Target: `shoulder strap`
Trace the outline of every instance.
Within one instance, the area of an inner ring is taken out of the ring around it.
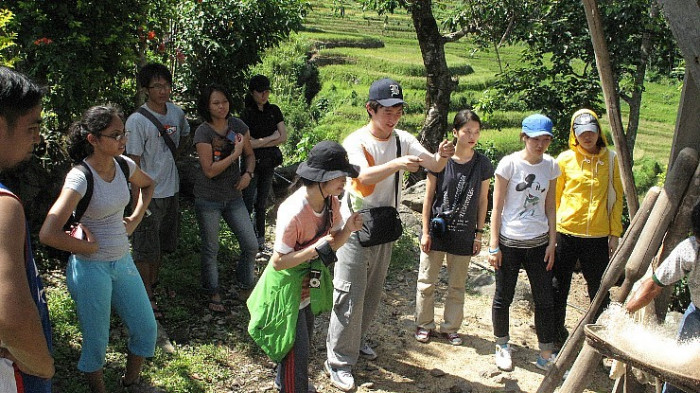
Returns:
[[[166,144],[174,158],[176,154],[177,149],[171,137],[167,133],[164,126],[162,124],[152,113],[143,107],[139,107],[137,111],[139,113],[149,120],[158,130],[162,138],[163,137]]]
[[[124,157],[120,155],[115,157],[115,159],[117,163],[125,177],[126,180],[128,184],[129,182],[130,176],[130,172],[129,167],[127,162],[124,158]]]
[[[297,243],[295,250],[299,250],[303,249],[316,242],[322,237],[326,235],[332,228],[333,213],[332,210],[332,201],[329,195],[324,202],[324,223],[322,227],[317,230],[317,232],[313,238],[303,244]]]
[[[399,207],[399,192],[400,170],[395,173],[395,195],[396,204],[395,206],[397,210]],[[397,158],[401,157],[401,147],[399,138],[398,134],[395,130],[394,132],[395,134]]]
[[[92,172],[85,162],[83,160],[74,167],[84,174],[87,182],[86,192],[79,202],[74,213],[73,218],[73,222],[79,222],[88,207],[92,197],[94,185],[94,181]]]

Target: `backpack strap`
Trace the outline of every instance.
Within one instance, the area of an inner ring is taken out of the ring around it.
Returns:
[[[73,222],[79,222],[85,212],[91,201],[94,187],[94,182],[93,173],[84,161],[82,161],[74,167],[83,173],[87,181],[86,193],[81,199],[78,204],[71,220]],[[114,157],[124,176],[128,186],[130,177],[128,164],[122,155]]]
[[[79,222],[88,207],[92,197],[94,185],[94,180],[92,172],[88,166],[83,160],[74,167],[74,168],[78,170],[83,173],[86,179],[87,183],[86,191],[81,199],[78,204],[71,220],[73,222]]]
[[[125,160],[123,156],[119,155],[119,156],[114,157],[117,163],[125,177],[128,185],[130,177],[130,172],[128,164],[126,160]]]
[[[172,154],[174,159],[176,155],[177,149],[173,140],[168,134],[165,129],[162,123],[149,111],[143,107],[139,107],[137,112],[146,118],[156,127],[167,146]]]

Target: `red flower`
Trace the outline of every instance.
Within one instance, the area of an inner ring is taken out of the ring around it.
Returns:
[[[42,37],[42,38],[35,40],[34,43],[36,45],[47,45],[53,43],[53,41],[49,38],[46,37]]]
[[[156,37],[156,33],[153,31],[149,31],[147,34],[147,39],[150,40],[154,40]]]
[[[158,51],[161,53],[165,52],[165,50],[166,48],[164,43],[160,43],[158,46]]]
[[[181,49],[177,49],[176,54],[176,56],[175,56],[178,63],[179,64],[184,64],[186,59],[186,55],[183,53]]]

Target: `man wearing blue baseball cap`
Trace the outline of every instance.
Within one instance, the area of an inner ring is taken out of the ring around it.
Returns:
[[[454,145],[446,140],[440,143],[437,153],[429,153],[410,132],[395,129],[403,113],[403,92],[399,82],[386,78],[375,81],[371,86],[366,109],[370,119],[368,124],[349,135],[343,143],[351,163],[359,166],[361,170],[357,179],[348,179],[347,191],[341,204],[341,213],[346,220],[354,210],[386,206],[398,207],[401,189],[400,181],[405,171],[416,172],[422,167],[437,173],[444,168],[448,158],[454,154]],[[358,234],[354,233],[337,253],[338,261],[334,270],[334,303],[327,339],[327,360],[325,364],[326,372],[330,375],[332,385],[345,392],[355,388],[354,378],[351,372],[360,355],[373,360],[377,355],[364,338],[381,300],[383,285],[391,258],[392,242],[365,247],[360,244]]]

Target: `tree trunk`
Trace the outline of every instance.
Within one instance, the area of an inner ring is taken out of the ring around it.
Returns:
[[[420,48],[427,76],[426,91],[426,117],[425,122],[420,132],[419,139],[422,145],[432,152],[436,151],[440,143],[449,131],[448,120],[448,114],[451,94],[458,82],[453,81],[447,65],[444,48],[445,41],[440,32],[432,10],[432,0],[416,0],[411,7],[411,14]]]
[[[627,129],[626,134],[627,145],[630,152],[634,152],[640,117],[641,102],[643,93],[644,81],[648,60],[649,53],[651,48],[650,30],[644,29],[642,36],[640,59],[634,77],[632,97],[628,103],[630,109]],[[652,19],[657,17],[659,12],[656,3],[651,2],[649,14]]]
[[[602,23],[596,0],[583,0],[583,4],[595,54],[596,62],[606,105],[609,120],[618,156],[618,162],[621,174],[621,178],[630,216],[632,219],[639,208],[636,189],[633,176],[631,152],[628,148],[622,125],[618,96],[616,88],[617,84],[611,69],[609,53],[604,35]]]

